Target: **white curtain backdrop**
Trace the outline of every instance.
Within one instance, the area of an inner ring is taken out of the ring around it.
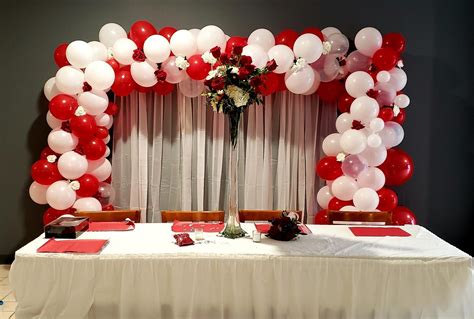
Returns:
[[[112,183],[116,191],[115,206],[121,208],[139,208],[142,212],[142,221],[161,222],[160,210],[226,210],[227,203],[229,140],[228,124],[225,115],[215,113],[207,107],[204,98],[188,98],[176,91],[164,97],[151,93],[134,93],[127,97],[116,98],[120,110],[113,127]],[[304,96],[283,92],[265,98],[264,105],[250,106],[241,120],[239,139],[239,209],[295,209],[304,211],[306,222],[312,222],[314,214],[317,210],[316,196],[320,183],[315,173],[315,165],[320,157],[322,139],[334,130],[336,111],[335,105],[320,102],[317,96]]]

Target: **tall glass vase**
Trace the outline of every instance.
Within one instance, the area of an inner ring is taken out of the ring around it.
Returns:
[[[239,122],[241,113],[229,115],[229,124],[231,140],[229,159],[229,185],[228,208],[228,215],[225,227],[222,233],[221,233],[223,237],[235,239],[236,238],[243,237],[247,234],[241,227],[239,219],[238,208],[238,142],[237,135]]]

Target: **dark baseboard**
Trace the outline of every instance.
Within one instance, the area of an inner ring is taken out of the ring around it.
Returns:
[[[14,255],[12,254],[8,254],[10,255],[0,255],[0,264],[10,264],[12,263],[14,259]]]

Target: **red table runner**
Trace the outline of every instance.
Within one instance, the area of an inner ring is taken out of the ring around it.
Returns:
[[[349,228],[354,235],[359,237],[362,236],[382,237],[387,236],[406,237],[411,236],[409,233],[398,227],[349,227]]]
[[[94,254],[99,253],[108,242],[108,240],[96,239],[78,239],[62,240],[58,241],[52,238],[36,250],[40,253],[77,253]]]
[[[135,224],[131,221],[123,221],[121,222],[90,222],[89,225],[88,231],[127,231],[134,230],[135,228]]]
[[[196,222],[188,222],[174,221],[172,226],[171,228],[173,232],[191,232],[196,228],[202,228],[204,232],[220,232],[224,229],[224,225],[225,226],[223,222],[214,223]]]

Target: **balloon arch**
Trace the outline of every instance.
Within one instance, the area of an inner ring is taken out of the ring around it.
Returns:
[[[229,68],[232,77],[260,70],[258,80],[249,83],[261,96],[287,90],[293,93],[306,95],[317,94],[321,100],[336,103],[340,114],[335,123],[337,131],[324,139],[322,146],[325,156],[316,164],[316,173],[328,183],[318,191],[317,200],[322,210],[315,215],[315,223],[327,223],[327,210],[358,211],[392,211],[394,224],[415,223],[414,215],[408,208],[399,206],[396,193],[385,186],[400,185],[408,180],[413,172],[413,162],[409,155],[395,146],[401,143],[404,133],[402,126],[410,100],[402,91],[407,81],[401,57],[406,42],[400,33],[381,34],[376,28],[366,27],[358,32],[354,41],[355,49],[349,52],[350,42],[337,28],[329,27],[324,29],[306,28],[301,34],[288,28],[275,36],[266,29],[256,29],[248,37],[228,36],[217,26],[210,25],[200,29],[180,30],[167,26],[158,30],[148,21],[136,21],[127,33],[119,24],[107,23],[99,30],[99,41],[86,42],[79,40],[59,45],[54,52],[54,59],[60,70],[44,84],[44,94],[50,102],[46,120],[52,130],[47,139],[48,144],[30,170],[33,180],[29,190],[32,201],[49,205],[42,218],[45,223],[75,209],[94,211],[112,209],[113,188],[110,184],[111,164],[107,158],[111,153],[106,144],[110,141],[109,131],[118,108],[109,98],[107,92],[111,91],[117,96],[127,96],[135,90],[163,95],[171,93],[176,85],[184,96],[196,97],[218,85],[220,67],[233,58],[236,51],[240,57],[251,57],[232,62],[238,66]]]

